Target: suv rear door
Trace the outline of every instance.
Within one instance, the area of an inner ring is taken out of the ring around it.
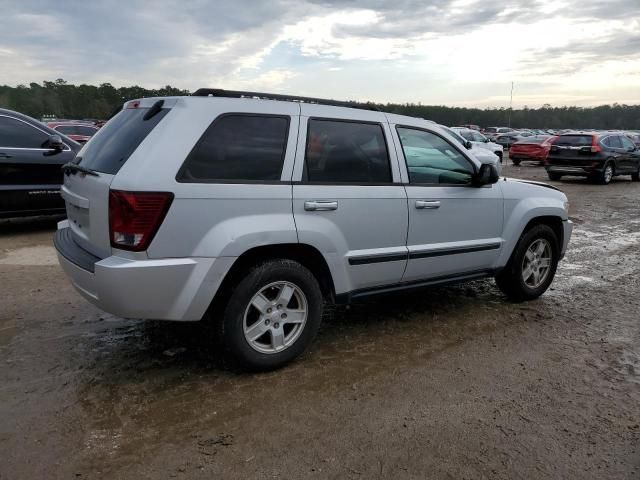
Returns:
[[[91,138],[79,152],[75,161],[81,166],[94,172],[93,174],[71,171],[65,172],[62,194],[66,202],[67,215],[73,238],[81,247],[102,259],[111,254],[111,246],[109,228],[109,189],[114,177],[140,144],[155,127],[169,112],[170,108],[161,108],[153,115],[146,115],[157,100],[146,99],[141,101],[132,101]]]
[[[418,124],[392,124],[397,152],[403,152],[401,172],[406,185],[408,200],[409,226],[407,241],[409,260],[402,282],[411,282],[423,280],[438,280],[465,275],[483,274],[492,269],[499,256],[502,245],[503,209],[503,197],[499,183],[484,186],[479,188],[471,186],[471,180],[475,167],[456,145],[439,132]]]
[[[316,247],[323,253],[334,275],[336,292],[340,293],[396,283],[401,280],[407,261],[406,237],[407,227],[407,212],[406,195],[400,180],[399,170],[386,117],[383,113],[361,110],[336,108],[319,105],[301,104],[301,121],[294,175],[293,193],[293,208],[299,241]]]

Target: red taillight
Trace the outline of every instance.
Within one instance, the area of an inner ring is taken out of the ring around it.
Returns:
[[[109,222],[111,247],[133,251],[142,251],[146,250],[162,222],[173,200],[173,194],[168,192],[132,192],[112,190],[109,193]]]
[[[598,153],[602,151],[601,147],[599,146],[597,141],[597,137],[595,135],[592,137],[592,141],[591,152],[594,153]]]

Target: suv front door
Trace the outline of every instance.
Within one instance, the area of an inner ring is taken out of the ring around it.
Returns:
[[[316,247],[324,256],[333,274],[336,293],[345,293],[400,282],[407,262],[406,234],[408,230],[406,194],[400,180],[398,164],[390,139],[389,126],[383,113],[349,109],[347,117],[339,118],[334,108],[317,105],[301,104],[302,112],[294,176],[293,195],[293,210],[299,241]]]
[[[408,198],[409,224],[407,243],[410,258],[402,282],[443,279],[485,273],[493,268],[502,247],[503,207],[503,197],[499,183],[484,186],[479,188],[471,186],[471,179],[475,169],[473,163],[451,142],[438,132],[417,126],[392,125],[397,151],[404,154],[402,174]]]

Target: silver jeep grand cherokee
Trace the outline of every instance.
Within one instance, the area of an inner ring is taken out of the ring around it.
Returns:
[[[60,263],[80,294],[99,307],[118,316],[183,321],[211,320],[217,327],[217,337],[233,359],[247,369],[266,370],[280,367],[302,353],[313,339],[319,327],[325,302],[343,303],[372,294],[493,276],[506,296],[517,301],[535,299],[548,289],[571,236],[566,195],[546,184],[500,179],[493,165],[481,163],[433,122],[366,109],[349,103],[259,93],[203,89],[188,97],[149,98],[131,101],[84,146],[73,163],[66,165],[62,191],[69,219],[60,223],[55,238]]]

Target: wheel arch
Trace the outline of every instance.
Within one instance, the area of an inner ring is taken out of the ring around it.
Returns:
[[[311,271],[319,282],[324,298],[334,299],[335,289],[330,269],[325,259],[318,249],[308,244],[292,243],[283,243],[253,247],[247,250],[236,259],[222,281],[213,300],[227,297],[229,292],[240,280],[247,271],[259,263],[272,259],[290,259],[298,262]]]

